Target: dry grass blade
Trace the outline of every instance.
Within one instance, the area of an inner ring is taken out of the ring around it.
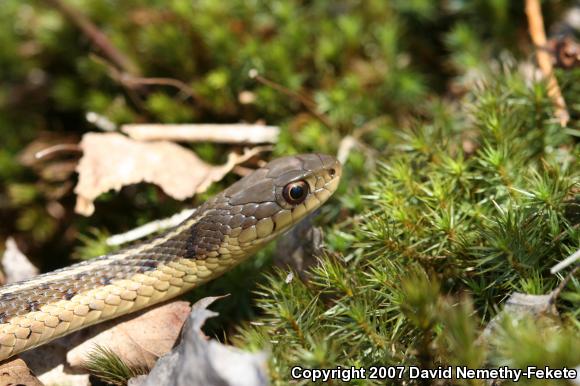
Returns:
[[[549,53],[544,50],[538,49],[536,53],[538,64],[548,82],[548,92],[553,102],[556,109],[555,113],[561,125],[566,126],[570,118],[569,114],[566,107],[566,103],[562,95],[556,78],[553,72],[552,58]],[[546,47],[547,41],[542,14],[539,0],[526,0],[526,6],[525,8],[529,24],[529,29],[531,38],[536,47]]]

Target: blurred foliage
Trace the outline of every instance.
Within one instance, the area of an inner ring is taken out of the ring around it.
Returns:
[[[214,122],[263,121],[283,128],[273,156],[314,151],[336,154],[345,136],[356,141],[345,166],[343,182],[333,200],[321,210],[320,223],[333,225],[327,235],[327,254],[307,282],[285,282],[287,271],[265,277],[272,260],[271,248],[191,296],[233,294],[217,304],[222,315],[209,326],[211,335],[228,340],[241,320],[255,319],[256,326],[243,328],[239,343],[258,348],[271,345],[273,383],[284,384],[291,364],[315,366],[386,364],[519,364],[536,361],[543,353],[533,334],[551,342],[550,363],[579,362],[569,345],[578,340],[578,279],[571,280],[557,303],[565,321],[560,329],[546,331],[532,320],[495,348],[482,348],[477,336],[512,291],[543,294],[555,288],[563,278],[549,274],[548,269],[579,246],[578,169],[579,70],[560,70],[557,74],[573,120],[564,130],[552,118],[552,106],[531,62],[535,51],[528,39],[523,1],[342,0],[337,2],[289,0],[259,1],[159,0],[5,0],[0,3],[0,182],[0,240],[15,234],[21,247],[44,271],[72,263],[69,257],[88,258],[109,250],[104,241],[107,236],[171,214],[182,206],[153,186],[137,185],[98,198],[92,218],[74,215],[74,177],[70,166],[79,154],[59,153],[46,159],[30,161],[30,154],[55,143],[76,143],[85,132],[99,130],[86,116],[93,112],[117,125],[129,122]],[[121,65],[77,27],[78,18],[66,17],[57,4],[66,4],[90,19],[122,55]],[[574,1],[543,1],[546,26],[556,27]],[[198,143],[190,147],[209,162],[223,162],[229,147]],[[233,182],[236,177],[231,175],[189,204],[194,205]],[[250,76],[251,70],[289,90],[287,94]],[[182,82],[178,88],[162,79]],[[530,350],[526,358],[518,347]]]

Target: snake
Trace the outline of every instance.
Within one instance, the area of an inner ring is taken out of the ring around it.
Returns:
[[[336,158],[323,154],[313,153],[278,158],[253,171],[199,206],[192,215],[179,224],[149,239],[110,253],[22,281],[0,287],[0,360],[5,360],[17,354],[89,326],[143,309],[176,297],[217,277],[245,260],[325,203],[338,187],[342,171],[341,164]]]

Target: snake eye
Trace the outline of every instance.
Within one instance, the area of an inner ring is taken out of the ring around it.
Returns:
[[[283,190],[283,197],[288,203],[293,205],[297,205],[303,202],[308,194],[309,190],[309,186],[306,182],[301,180],[301,181],[292,182],[286,185]]]

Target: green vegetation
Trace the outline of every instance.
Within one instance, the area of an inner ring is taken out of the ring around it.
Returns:
[[[487,81],[481,89],[469,94],[454,114],[452,122],[435,116],[400,132],[383,153],[389,155],[371,181],[366,195],[367,209],[356,221],[347,220],[334,228],[328,237],[330,250],[314,269],[307,283],[296,280],[286,284],[284,272],[273,276],[259,291],[258,303],[263,313],[259,327],[247,327],[242,332],[242,343],[271,347],[273,378],[284,384],[293,365],[320,368],[403,364],[431,367],[461,364],[476,368],[489,364],[575,366],[580,359],[579,344],[580,282],[577,277],[571,280],[557,302],[562,318],[556,325],[549,317],[526,320],[516,327],[505,321],[487,340],[479,338],[482,330],[511,293],[547,294],[558,286],[563,276],[549,274],[549,268],[575,251],[580,241],[578,218],[571,215],[579,206],[578,145],[553,122],[551,105],[542,84],[526,84],[520,75],[510,72]]]
[[[272,350],[270,367],[273,384],[287,384],[291,366],[298,364],[308,367],[359,366],[399,364],[429,366],[465,364],[469,367],[538,364],[575,367],[580,361],[580,305],[578,276],[571,277],[555,301],[560,318],[524,318],[516,327],[504,320],[487,340],[479,337],[512,293],[547,294],[559,286],[571,268],[554,275],[548,269],[580,247],[580,183],[579,166],[580,69],[558,70],[557,76],[572,119],[565,129],[557,122],[545,85],[532,70],[534,48],[529,41],[523,1],[344,0],[340,2],[284,0],[267,1],[151,0],[96,1],[82,0],[5,0],[0,3],[0,182],[0,241],[15,235],[21,248],[45,271],[106,252],[105,237],[171,214],[185,206],[196,205],[237,178],[232,175],[186,204],[170,199],[157,187],[141,184],[98,198],[94,215],[86,219],[74,213],[75,153],[60,153],[43,160],[32,160],[32,153],[53,144],[77,143],[85,132],[101,130],[85,119],[92,111],[118,125],[130,122],[232,122],[261,120],[281,127],[282,135],[271,156],[314,151],[336,154],[345,136],[353,137],[356,144],[349,154],[341,187],[316,220],[325,230],[326,251],[305,281],[286,282],[288,269],[272,268],[273,247],[194,293],[190,298],[231,293],[212,307],[221,313],[205,331],[243,347]],[[68,4],[94,22],[125,59],[119,64],[58,9],[57,3]],[[198,144],[189,146],[208,162],[223,163],[231,146]],[[546,27],[558,25],[572,1],[543,1]],[[291,91],[287,94],[249,75],[251,70]],[[160,82],[152,82],[152,77],[182,81],[179,88]]]
[[[117,354],[110,350],[101,346],[96,345],[93,350],[89,353],[86,361],[83,367],[87,369],[90,373],[98,377],[103,381],[116,386],[121,386],[126,385],[130,378],[149,373],[149,369],[145,368],[133,367],[125,363]]]

